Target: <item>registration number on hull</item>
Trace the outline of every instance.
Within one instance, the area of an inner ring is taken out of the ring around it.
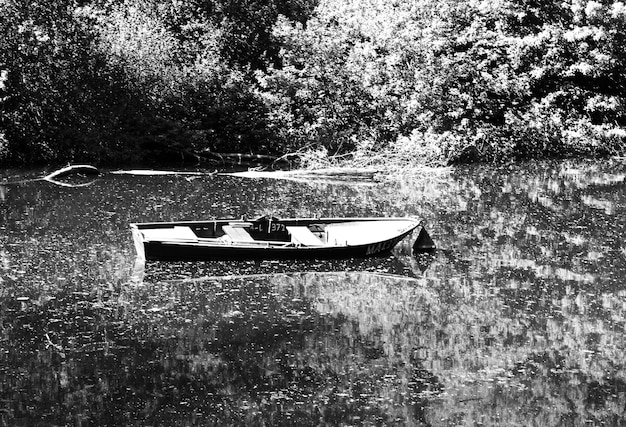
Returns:
[[[396,243],[396,240],[388,240],[390,241],[386,241],[373,244],[367,246],[366,253],[366,255],[371,255],[382,252],[387,251],[394,247]]]

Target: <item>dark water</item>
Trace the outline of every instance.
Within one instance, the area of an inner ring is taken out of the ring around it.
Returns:
[[[498,167],[473,167],[428,173],[403,183],[373,185],[309,183],[217,177],[127,176],[106,174],[87,187],[68,188],[41,181],[0,186],[0,425],[505,425],[557,426],[626,425],[626,245],[623,241],[626,209],[626,161],[617,159],[598,162],[559,162]],[[415,235],[403,242],[390,257],[355,261],[320,262],[160,263],[135,264],[128,222],[266,215],[286,216],[418,216],[428,219],[430,234],[442,250],[431,256],[412,257],[410,249]],[[13,181],[44,174],[37,171],[5,171],[2,178]]]

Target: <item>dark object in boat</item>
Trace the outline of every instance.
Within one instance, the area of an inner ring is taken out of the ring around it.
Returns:
[[[397,244],[421,224],[418,220],[411,218],[300,218],[282,219],[266,216],[253,221],[226,219],[203,221],[168,222],[152,223],[136,223],[130,225],[138,256],[150,260],[249,260],[274,259],[315,259],[346,258],[376,256],[390,252]]]

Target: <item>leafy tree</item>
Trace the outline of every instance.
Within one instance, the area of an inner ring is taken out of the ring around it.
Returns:
[[[296,22],[305,23],[317,4],[317,0],[206,0],[200,4],[209,22],[221,29],[220,46],[220,54],[231,63],[254,69],[265,69],[268,64],[280,65],[280,40],[275,37],[272,30],[280,14]]]
[[[531,0],[417,0],[409,2],[329,0],[130,0],[40,1],[7,0],[3,4],[0,28],[6,36],[0,42],[0,156],[26,161],[64,159],[110,159],[147,146],[182,151],[294,151],[313,148],[328,154],[352,154],[363,159],[378,157],[443,162],[576,154],[589,155],[623,153],[625,136],[624,85],[626,7],[621,1],[569,0],[557,4]]]
[[[54,159],[61,152],[67,150],[64,155],[69,157],[83,149],[80,133],[88,133],[93,130],[94,124],[88,114],[98,105],[93,101],[98,95],[92,80],[97,77],[98,59],[89,54],[92,38],[82,22],[75,17],[71,1],[46,1],[30,2],[18,0],[9,0],[3,3],[0,31],[3,35],[0,41],[0,68],[4,77],[2,86],[3,94],[1,107],[3,112],[0,119],[0,130],[6,137],[9,151],[15,156],[27,161],[40,157],[44,159]]]

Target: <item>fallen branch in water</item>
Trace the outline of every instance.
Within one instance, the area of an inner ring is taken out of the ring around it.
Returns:
[[[70,175],[74,174],[93,175],[98,175],[99,171],[96,167],[89,165],[72,165],[57,170],[42,178],[44,180],[54,180]]]
[[[224,173],[219,175],[231,176],[254,179],[261,179],[265,178],[276,179],[282,179],[303,182],[311,182],[309,181],[332,183],[340,183],[353,182],[361,184],[372,184],[380,170],[376,169],[348,168],[326,168],[322,169],[310,170],[309,169],[289,171],[261,171],[251,170],[242,172]]]
[[[0,182],[0,185],[11,185],[41,181],[46,181],[56,185],[67,187],[83,187],[91,184],[93,180],[86,183],[71,183],[59,181],[59,179],[72,175],[92,175],[96,176],[99,175],[99,171],[96,167],[89,165],[71,165],[57,170],[43,177],[39,178],[26,179],[17,181]]]
[[[216,174],[216,172],[206,172],[184,171],[177,171],[155,170],[148,170],[139,169],[135,170],[124,170],[112,171],[111,174],[122,175],[149,176],[175,175],[196,176],[208,176]]]
[[[305,147],[298,151],[286,154],[279,159],[297,164],[300,169],[317,175],[319,171],[331,171],[335,176],[342,175],[349,176],[353,174],[357,176],[373,173],[378,181],[395,180],[399,178],[429,176],[436,170],[441,170],[445,165],[433,161],[420,152],[405,152],[400,149],[389,149],[380,151],[368,149],[363,149],[341,154],[330,154],[323,148]]]
[[[95,180],[95,179],[88,182],[80,183],[76,184],[68,183],[52,179],[41,179],[50,183],[63,187],[74,188],[85,187],[91,185]]]

